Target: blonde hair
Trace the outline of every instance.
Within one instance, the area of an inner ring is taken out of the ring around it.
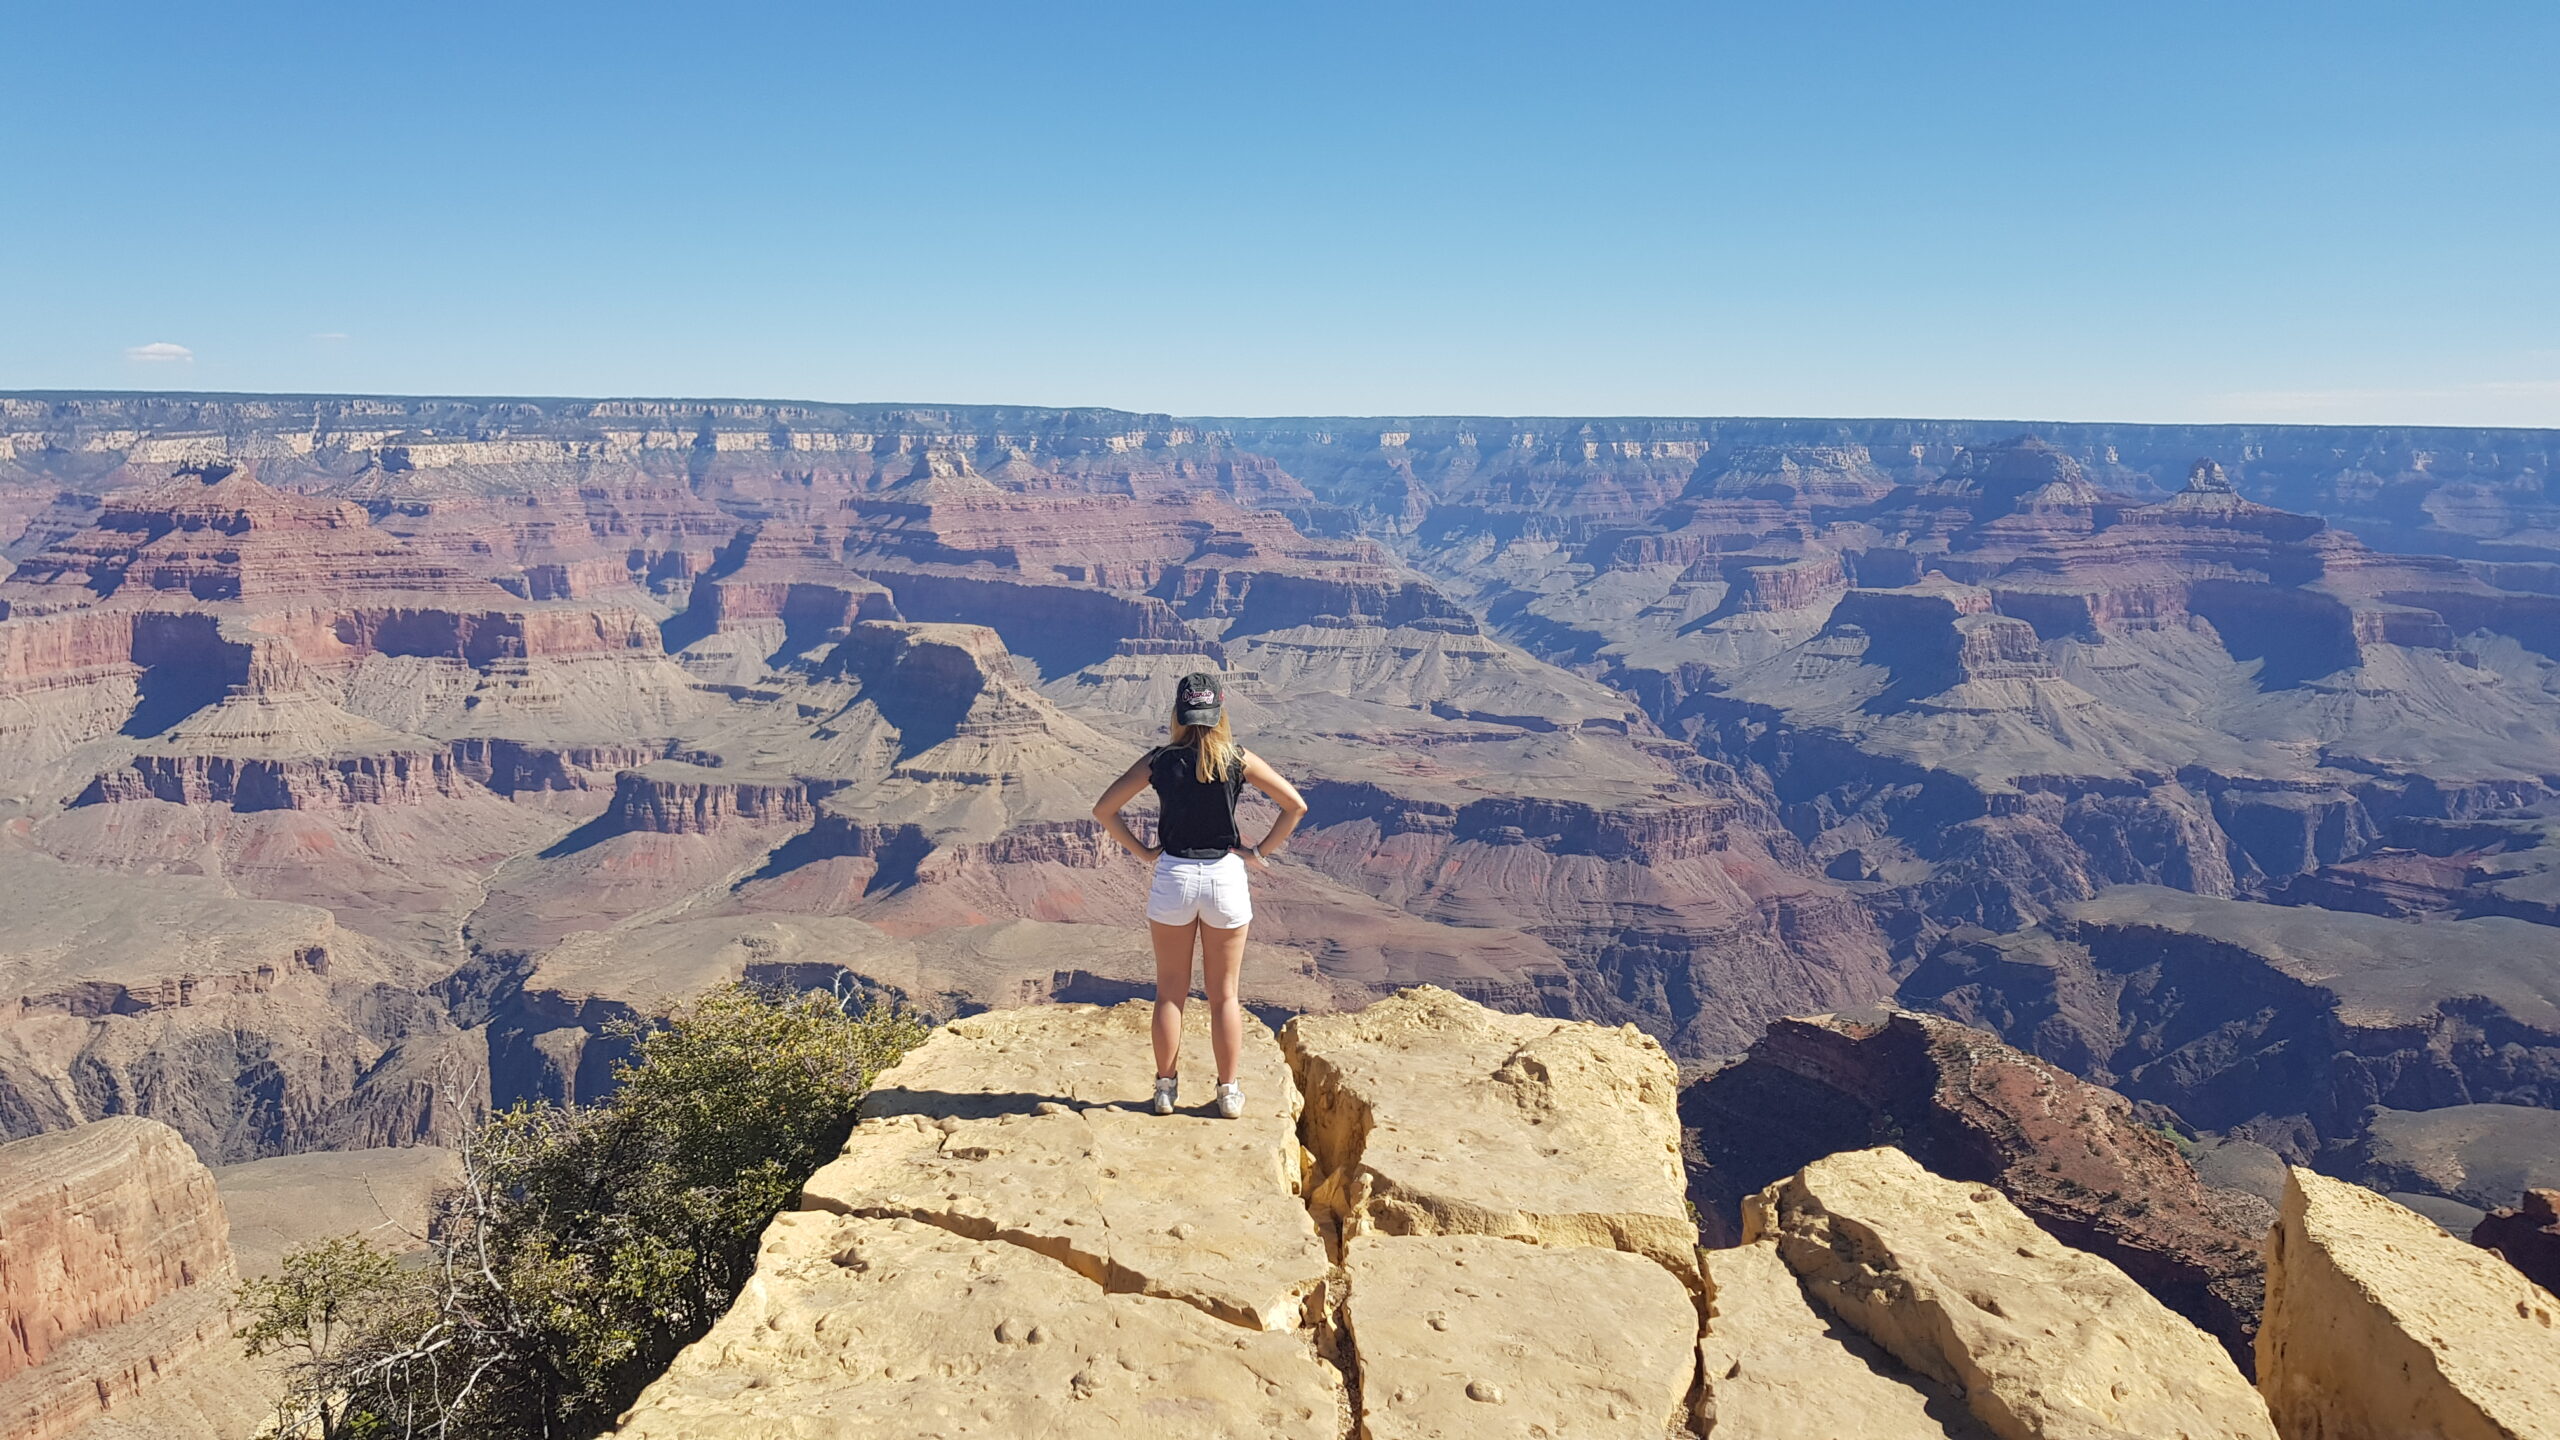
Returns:
[[[1240,770],[1242,750],[1234,739],[1228,717],[1222,712],[1216,723],[1210,726],[1188,725],[1176,719],[1169,725],[1173,745],[1192,747],[1196,753],[1195,776],[1201,783],[1218,783]]]

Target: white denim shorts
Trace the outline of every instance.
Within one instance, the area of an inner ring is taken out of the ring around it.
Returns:
[[[1252,918],[1247,862],[1241,855],[1232,852],[1215,860],[1195,860],[1169,856],[1159,856],[1146,908],[1148,920],[1179,926],[1197,921],[1222,930],[1245,926]]]

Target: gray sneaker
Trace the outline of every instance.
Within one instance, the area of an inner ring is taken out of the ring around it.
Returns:
[[[1221,1117],[1229,1119],[1239,1118],[1243,1114],[1244,1100],[1239,1084],[1233,1082],[1222,1082],[1216,1088],[1216,1107]]]
[[[1161,1116],[1173,1114],[1177,1106],[1178,1077],[1158,1077],[1155,1082],[1154,1092],[1150,1107],[1153,1114]]]

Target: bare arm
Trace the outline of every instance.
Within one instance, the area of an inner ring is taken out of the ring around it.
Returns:
[[[1092,812],[1095,818],[1121,847],[1141,860],[1154,861],[1161,851],[1142,844],[1120,813],[1149,783],[1149,757],[1142,757],[1111,785],[1097,802]]]
[[[1258,863],[1265,862],[1282,849],[1309,808],[1298,790],[1258,755],[1246,751],[1244,758],[1246,781],[1271,798],[1279,806],[1279,817],[1260,843],[1248,853]]]

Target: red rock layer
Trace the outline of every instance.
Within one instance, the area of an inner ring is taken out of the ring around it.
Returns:
[[[235,1278],[226,1217],[211,1174],[174,1131],[155,1121],[122,1116],[0,1146],[0,1423],[15,1440],[45,1440],[70,1432],[228,1331],[199,1312],[224,1301]]]
[[[1693,1172],[1693,1192],[1715,1226],[1735,1199],[1829,1152],[1895,1143],[1938,1174],[1995,1185],[2056,1238],[2110,1259],[2170,1306],[2220,1338],[2245,1368],[2264,1292],[2259,1242],[2273,1214],[2262,1199],[2204,1185],[2173,1139],[2137,1114],[2132,1103],[1967,1026],[1908,1012],[1879,1012],[1868,1018],[1842,1015],[1778,1021],[1740,1063],[1696,1083],[1683,1095],[1683,1116],[1703,1165]]]
[[[83,805],[150,799],[185,805],[223,805],[237,811],[300,810],[359,804],[414,804],[468,793],[470,782],[450,755],[442,750],[331,757],[248,759],[223,756],[138,754],[128,768],[99,776],[73,803]]]
[[[93,527],[30,556],[7,583],[12,592],[85,591],[91,599],[147,592],[177,593],[197,600],[255,601],[318,591],[343,595],[384,592],[466,594],[491,588],[466,572],[418,554],[397,537],[372,527],[362,507],[345,501],[323,501],[276,490],[226,466],[211,466],[178,477],[139,496],[109,498]]]
[[[606,817],[611,828],[624,832],[666,834],[707,834],[736,825],[807,825],[818,816],[817,801],[835,787],[829,782],[802,779],[747,781],[655,775],[627,770],[616,777],[616,791]]]

